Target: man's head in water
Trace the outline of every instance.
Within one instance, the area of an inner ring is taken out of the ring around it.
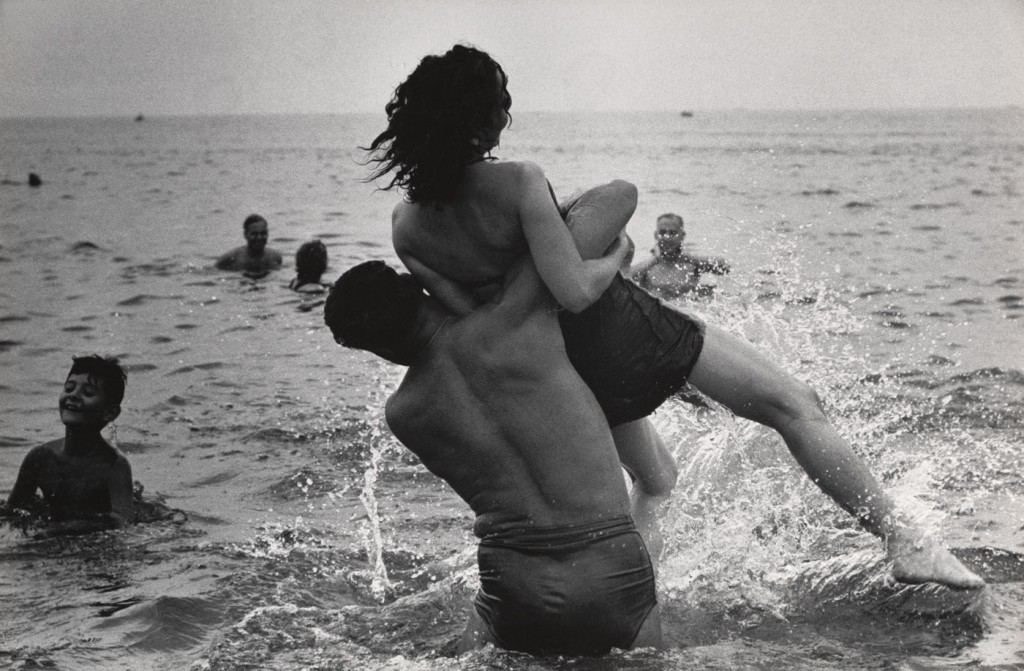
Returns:
[[[297,250],[295,259],[297,278],[300,283],[318,283],[327,266],[327,248],[319,239],[303,243]]]
[[[682,245],[685,238],[684,222],[680,215],[673,213],[667,213],[658,217],[656,224],[655,237],[659,255],[663,257],[673,257],[682,254]]]
[[[336,341],[345,347],[366,350],[400,365],[410,365],[419,348],[418,325],[421,305],[426,295],[411,275],[400,274],[381,261],[369,261],[355,266],[341,275],[335,283],[325,303],[324,318]]]
[[[97,355],[91,355],[80,357],[74,357],[72,365],[59,398],[58,404],[62,423],[68,426],[90,426],[101,428],[115,419],[120,413],[126,382],[126,375],[116,358],[104,358]]]
[[[244,234],[250,254],[257,256],[263,253],[268,241],[268,224],[265,218],[257,214],[251,214],[244,220],[243,225]]]

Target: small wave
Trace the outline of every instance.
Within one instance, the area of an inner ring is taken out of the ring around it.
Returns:
[[[178,301],[183,299],[184,297],[180,295],[166,296],[162,296],[150,294],[140,294],[116,303],[117,306],[136,306],[145,304],[153,301],[170,300]]]
[[[0,352],[6,352],[11,350],[25,343],[23,341],[9,340],[0,340]]]
[[[123,365],[122,368],[127,372],[142,372],[154,370],[158,369],[158,365],[141,363],[139,364],[131,364]]]
[[[127,647],[139,651],[168,651],[192,648],[204,642],[222,621],[226,614],[224,606],[210,599],[195,597],[160,596],[152,600],[143,602],[136,599],[129,611],[121,612],[116,626],[135,630],[125,635],[130,642]]]
[[[875,204],[862,201],[848,201],[844,206],[844,208],[850,209],[869,208],[873,208],[877,206]]]
[[[948,203],[917,203],[909,206],[910,210],[918,211],[925,210],[932,211],[955,207],[961,207],[961,203],[957,202],[950,202]]]
[[[87,241],[80,241],[70,246],[68,250],[69,253],[90,253],[98,251],[102,251],[100,247],[94,243]]]

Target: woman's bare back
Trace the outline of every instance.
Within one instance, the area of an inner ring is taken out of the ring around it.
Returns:
[[[540,168],[531,163],[485,161],[469,165],[453,202],[440,206],[402,202],[393,211],[393,243],[399,257],[414,276],[439,300],[456,313],[465,314],[475,306],[464,292],[486,283],[500,283],[511,266],[525,253],[530,253],[545,284],[561,305],[573,311],[582,310],[602,293],[616,271],[622,254],[615,252],[596,260],[583,260],[550,195],[547,181]]]

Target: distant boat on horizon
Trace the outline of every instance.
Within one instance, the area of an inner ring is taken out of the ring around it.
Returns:
[[[143,114],[139,113],[135,118],[136,123],[137,122],[141,122],[145,120],[145,118]]]
[[[680,116],[684,118],[690,118],[694,116],[693,112],[689,111],[680,111]]]

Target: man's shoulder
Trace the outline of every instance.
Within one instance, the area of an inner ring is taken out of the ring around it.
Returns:
[[[216,261],[216,266],[220,269],[228,270],[235,269],[240,262],[244,258],[247,253],[247,247],[237,247],[222,254]]]

